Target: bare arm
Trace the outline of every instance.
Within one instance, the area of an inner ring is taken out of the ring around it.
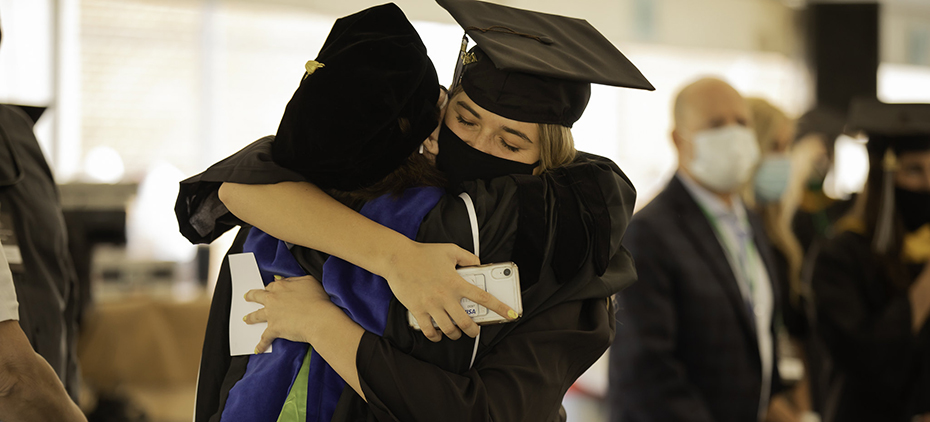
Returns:
[[[462,279],[454,270],[456,265],[480,265],[478,258],[457,246],[449,244],[421,244],[366,218],[332,198],[313,184],[305,182],[283,182],[272,185],[251,185],[224,183],[219,190],[219,198],[234,215],[281,240],[318,250],[344,259],[386,279],[397,299],[412,312],[428,338],[436,342],[442,337],[432,327],[430,318],[436,321],[442,331],[452,339],[457,339],[461,333],[454,323],[472,338],[479,330],[460,305],[460,299],[466,297],[502,315],[509,315],[510,308],[492,296]]]
[[[51,367],[41,356],[34,352],[17,320],[0,321],[0,420],[9,422],[26,421],[87,421],[80,410],[67,394],[63,386]]]

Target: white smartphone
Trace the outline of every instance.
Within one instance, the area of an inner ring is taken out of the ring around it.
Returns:
[[[518,267],[514,262],[506,262],[459,268],[457,272],[466,280],[486,291],[513,309],[521,317],[523,312]],[[480,325],[485,325],[508,322],[508,319],[466,298],[461,298],[461,304],[471,318]],[[420,327],[412,314],[408,310],[408,323],[413,328],[420,331]],[[434,327],[438,328],[434,320],[433,322]]]

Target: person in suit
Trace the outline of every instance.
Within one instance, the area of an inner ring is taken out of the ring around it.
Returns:
[[[679,155],[679,170],[660,194],[632,219],[623,242],[634,257],[640,281],[617,296],[617,336],[610,353],[610,400],[612,421],[760,421],[766,413],[777,375],[772,321],[778,303],[771,249],[760,220],[745,207],[738,194],[755,170],[761,153],[751,128],[751,113],[743,97],[726,82],[707,77],[686,86],[675,99],[673,140]]]

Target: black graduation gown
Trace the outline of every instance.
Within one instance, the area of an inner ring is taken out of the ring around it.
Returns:
[[[36,352],[46,359],[58,375],[73,399],[77,401],[78,387],[76,356],[77,283],[75,272],[68,249],[66,230],[62,214],[58,190],[48,165],[33,132],[33,122],[18,106],[0,105],[0,202],[0,224],[5,229],[12,227],[22,258],[22,265],[11,264],[14,283],[19,303],[20,325]],[[4,247],[13,246],[12,239],[3,239]]]
[[[892,289],[888,285],[886,277],[871,253],[869,242],[864,236],[844,231],[826,242],[815,260],[812,285],[814,291],[817,321],[814,327],[817,337],[822,340],[831,358],[832,366],[824,412],[825,421],[911,421],[911,415],[930,412],[930,324],[926,324],[917,336],[911,333],[911,308],[906,291]]]
[[[384,337],[365,332],[360,344],[356,363],[367,404],[347,386],[339,402],[333,420],[565,420],[559,406],[568,387],[607,349],[614,335],[614,311],[607,298],[636,280],[632,260],[619,243],[633,209],[635,193],[627,177],[608,159],[582,154],[575,163],[542,176],[507,176],[488,182],[468,182],[462,187],[474,200],[479,220],[482,262],[516,261],[521,270],[525,316],[516,322],[483,328],[474,368],[467,368],[475,340],[466,338],[433,343],[407,326],[405,307],[393,300]],[[219,182],[260,183],[301,179],[289,177],[287,171],[271,177],[269,138],[262,139],[182,184],[176,209],[183,234],[193,241],[208,241],[238,222],[214,199]],[[229,305],[228,271],[225,265],[218,281],[205,341],[197,400],[197,421],[217,420],[229,390],[244,373],[246,358],[228,358],[227,330]],[[446,195],[424,219],[416,240],[424,242],[453,242],[470,251],[473,247],[466,209],[458,196]],[[291,251],[309,273],[319,277],[325,255],[302,247]],[[249,176],[245,167],[262,174]],[[233,249],[240,248],[244,230]]]

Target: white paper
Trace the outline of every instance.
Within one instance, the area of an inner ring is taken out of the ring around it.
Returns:
[[[258,289],[264,289],[257,263],[252,253],[230,254],[228,258],[230,268],[232,287],[232,300],[230,312],[229,334],[230,356],[253,354],[256,347],[261,340],[261,336],[268,323],[246,324],[243,320],[244,316],[262,308],[261,304],[245,301],[244,296],[249,290]],[[264,353],[270,353],[272,349],[270,345]]]

